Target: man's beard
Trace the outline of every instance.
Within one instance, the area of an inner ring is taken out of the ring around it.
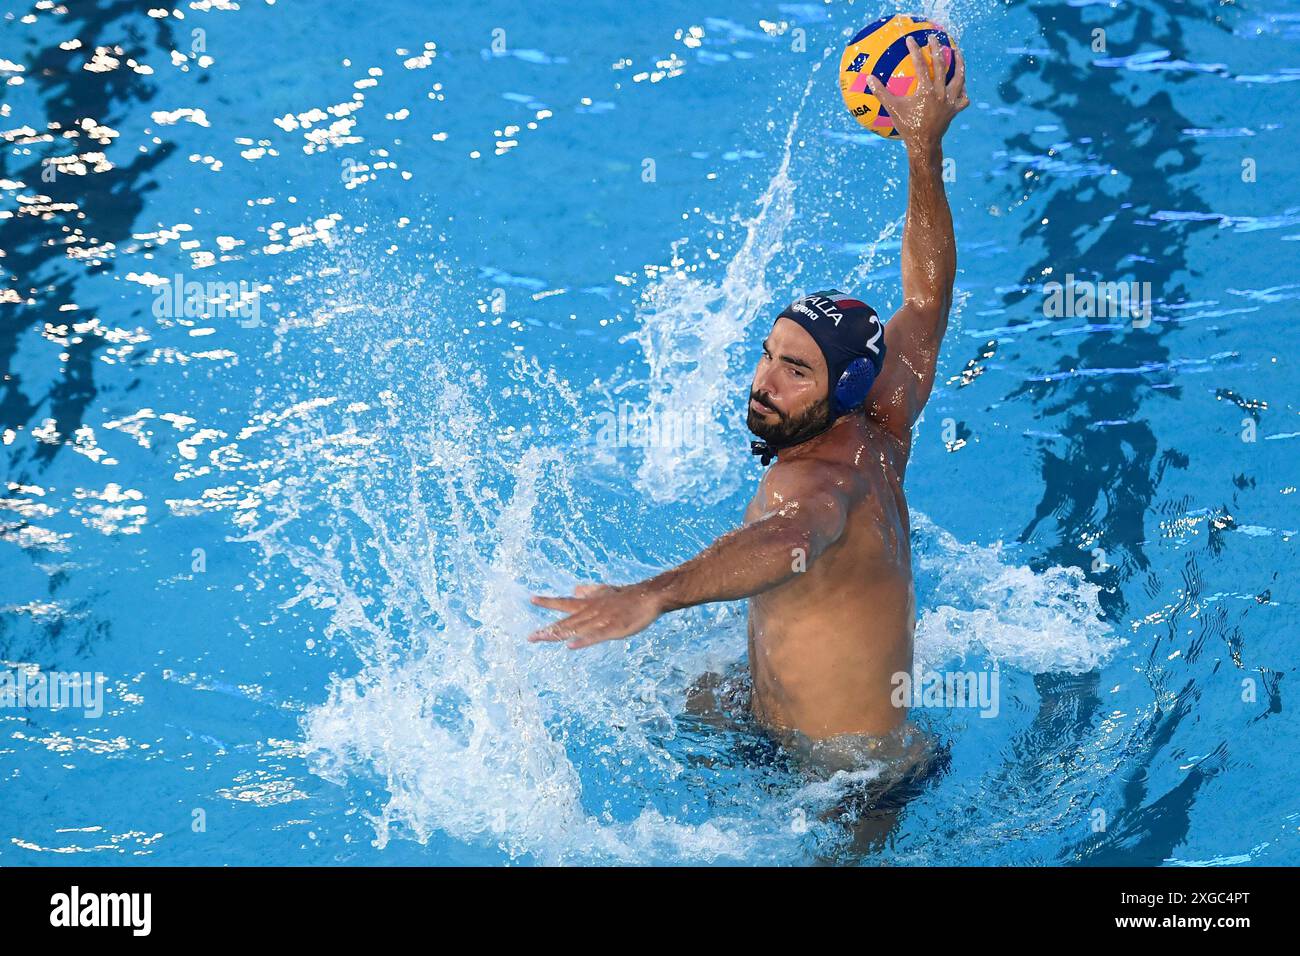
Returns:
[[[830,422],[830,401],[827,397],[795,417],[788,417],[772,407],[764,393],[751,393],[751,399],[765,406],[778,416],[778,422],[768,423],[749,407],[747,413],[747,426],[751,432],[774,449],[782,449],[798,445],[825,430]]]

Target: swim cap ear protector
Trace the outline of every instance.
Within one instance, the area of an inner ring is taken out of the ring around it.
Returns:
[[[812,294],[793,303],[777,317],[795,321],[811,335],[825,358],[830,384],[831,415],[827,426],[864,403],[883,365],[886,352],[883,326],[874,309],[857,299],[836,289]],[[765,442],[755,441],[751,443],[752,453],[762,456],[762,464],[767,465],[777,450]]]
[[[883,326],[874,309],[859,300],[836,289],[812,294],[792,304],[777,317],[792,320],[808,331],[823,353],[832,385],[831,391],[832,419],[838,418],[862,405],[882,367],[886,351]]]
[[[857,358],[852,360],[841,375],[834,391],[832,406],[833,414],[838,417],[858,407],[863,404],[877,375],[876,367],[866,358]]]

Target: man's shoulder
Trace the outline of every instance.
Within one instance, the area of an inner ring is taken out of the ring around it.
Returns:
[[[762,484],[762,492],[770,505],[812,495],[826,494],[851,495],[857,483],[852,462],[829,449],[815,454],[787,460],[779,460],[767,471]]]

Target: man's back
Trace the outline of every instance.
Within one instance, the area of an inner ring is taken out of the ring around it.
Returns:
[[[848,507],[844,530],[836,542],[804,569],[805,556],[795,552],[789,557],[796,574],[781,585],[749,599],[749,658],[753,679],[754,716],[773,729],[796,730],[814,741],[841,734],[884,735],[902,723],[907,711],[891,706],[892,676],[911,671],[915,612],[910,559],[908,514],[901,486],[905,452],[898,440],[862,414],[845,417],[794,461],[780,460],[768,474],[745,513],[746,524],[781,504],[782,469],[811,465],[845,497]]]

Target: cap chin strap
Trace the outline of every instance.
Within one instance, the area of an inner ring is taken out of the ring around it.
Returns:
[[[751,454],[759,456],[762,467],[768,466],[777,453],[777,449],[774,449],[768,442],[760,440],[751,440]]]

